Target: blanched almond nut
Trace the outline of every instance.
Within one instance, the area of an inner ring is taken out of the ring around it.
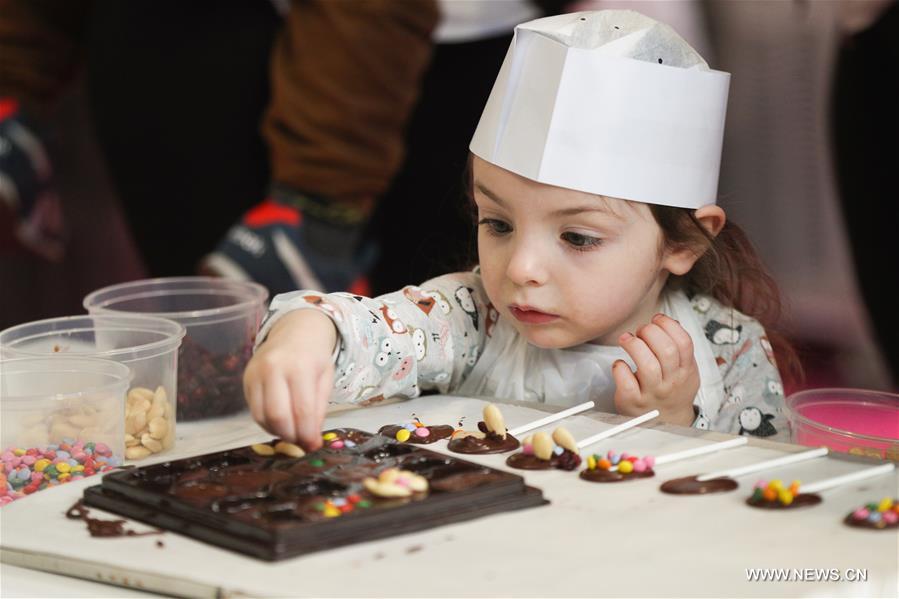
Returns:
[[[533,450],[536,457],[542,460],[550,460],[553,454],[554,445],[550,436],[546,433],[541,431],[535,434],[533,440]]]
[[[162,444],[164,449],[169,449],[174,445],[175,439],[175,426],[169,426],[167,433],[162,440]]]
[[[563,427],[557,427],[553,433],[552,438],[557,445],[576,454],[579,453],[576,441],[571,433]]]
[[[131,434],[125,434],[125,447],[131,447],[139,445],[140,441]]]
[[[251,447],[254,452],[258,455],[265,456],[269,456],[274,455],[275,451],[270,445],[264,444],[253,444]]]
[[[68,420],[70,424],[81,429],[94,425],[95,418],[82,413],[83,414],[74,414],[69,416]]]
[[[484,408],[483,415],[484,421],[488,429],[505,440],[506,437],[506,429],[503,417],[498,407],[493,404],[489,404]]]
[[[126,433],[131,434],[136,436],[143,433],[142,432],[146,424],[146,412],[136,411],[138,412],[132,412],[131,416],[126,419]]]
[[[141,387],[137,387],[130,389],[127,395],[127,406],[133,406],[136,401],[140,399],[151,402],[155,393],[152,390]]]
[[[149,433],[144,433],[141,438],[141,444],[152,452],[156,453],[160,452],[163,448],[162,444],[158,440],[153,438]]]
[[[483,439],[487,436],[483,432],[479,431],[475,431],[457,430],[452,435],[451,439],[462,439],[468,437],[474,437],[479,439]]]
[[[147,457],[151,455],[151,451],[145,447],[138,445],[139,446],[128,447],[125,451],[125,455],[126,459],[135,460],[139,460]]]
[[[158,417],[151,420],[148,425],[149,434],[155,439],[160,439],[164,438],[169,428],[168,423],[163,417]]]
[[[412,490],[409,488],[389,483],[381,483],[372,478],[366,478],[363,482],[364,487],[371,493],[376,496],[385,498],[404,497],[412,496]]]
[[[303,457],[305,454],[304,450],[295,444],[283,441],[279,441],[274,448],[275,452],[296,458]]]

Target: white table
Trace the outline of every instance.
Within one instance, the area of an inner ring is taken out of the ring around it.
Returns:
[[[91,539],[81,522],[64,519],[63,513],[87,487],[100,481],[87,479],[42,491],[0,509],[0,557],[3,563],[2,595],[73,596],[126,595],[125,590],[34,571],[38,569],[128,586],[136,597],[147,591],[196,596],[280,595],[345,596],[545,596],[624,595],[755,596],[896,596],[899,577],[899,534],[851,529],[841,519],[856,505],[899,493],[897,473],[824,492],[822,505],[795,511],[771,512],[749,508],[744,503],[755,477],[741,477],[738,491],[708,496],[670,496],[657,491],[660,483],[671,478],[760,461],[803,448],[753,439],[748,446],[659,467],[655,478],[610,485],[588,484],[572,473],[549,471],[523,473],[529,484],[541,488],[552,504],[272,563],[260,561],[175,534],[111,539]],[[410,401],[333,414],[326,424],[375,430],[384,424],[409,420],[413,412],[430,424],[456,424],[463,415],[469,428],[479,419],[483,401],[432,395]],[[234,447],[270,438],[244,417],[181,425],[174,457]],[[722,439],[725,435],[651,424],[595,445],[597,453],[616,448],[640,455],[668,453]],[[867,582],[829,581],[749,582],[746,568],[800,569],[808,579],[821,575],[804,569],[867,570]],[[762,474],[767,478],[817,480],[856,470],[870,463],[831,456]],[[566,419],[565,426],[581,439],[622,418],[594,413]],[[544,414],[534,407],[503,406],[510,428]],[[474,461],[505,469],[503,455],[469,457]],[[429,446],[445,452],[446,441]]]

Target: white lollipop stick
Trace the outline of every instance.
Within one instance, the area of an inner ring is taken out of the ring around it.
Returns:
[[[882,465],[823,480],[807,485],[800,485],[800,493],[814,493],[822,491],[838,486],[862,480],[891,472],[895,469],[895,464],[891,463],[887,463]]]
[[[594,407],[594,401],[589,401],[534,421],[516,428],[508,430],[509,434],[516,436],[529,431],[546,425],[590,409]]]
[[[827,455],[829,448],[823,447],[812,450],[793,454],[736,468],[721,470],[706,474],[697,477],[697,482],[704,482],[713,479],[723,477],[729,477],[733,478],[747,474],[763,470],[796,463],[815,458]]]
[[[684,459],[686,459],[734,447],[745,445],[749,440],[745,437],[739,437],[725,441],[706,445],[695,448],[656,457],[654,464],[656,466]],[[609,469],[612,471],[618,471],[617,465]]]
[[[585,438],[577,443],[578,449],[583,449],[602,440],[635,427],[645,422],[656,418],[660,414],[658,410],[653,410],[642,415],[629,420],[592,436]]]

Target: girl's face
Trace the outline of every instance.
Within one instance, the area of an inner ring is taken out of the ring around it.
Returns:
[[[659,298],[672,266],[676,272],[679,266],[662,247],[662,233],[647,205],[536,183],[473,156],[473,193],[478,212],[478,244],[481,273],[487,294],[495,308],[532,344],[546,348],[562,348],[590,342],[617,346],[619,336],[649,322],[659,308]]]

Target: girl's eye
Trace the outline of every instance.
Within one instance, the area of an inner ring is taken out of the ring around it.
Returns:
[[[479,221],[477,225],[482,225],[487,226],[491,234],[502,235],[512,232],[511,226],[507,223],[498,219],[484,218]]]
[[[580,251],[587,251],[601,244],[602,243],[602,239],[577,233],[569,232],[561,234],[561,238],[569,244],[574,249]]]

